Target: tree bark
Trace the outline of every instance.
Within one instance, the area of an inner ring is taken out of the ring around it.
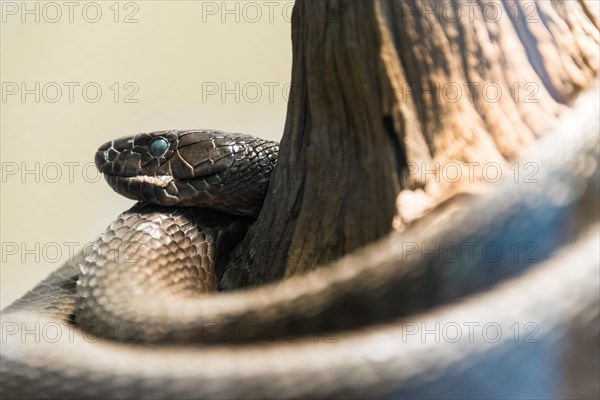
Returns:
[[[570,105],[581,91],[589,87],[598,72],[599,27],[597,8],[584,1],[555,2],[480,1],[336,1],[297,1],[292,18],[293,63],[291,92],[279,161],[260,216],[234,254],[220,286],[227,289],[256,285],[303,273],[330,262],[407,224],[406,210],[422,208],[421,200],[436,204],[468,178],[480,179],[490,162],[503,168],[553,123],[560,112]],[[440,170],[449,163],[459,167],[461,179],[442,179]],[[410,193],[421,196],[401,196]]]

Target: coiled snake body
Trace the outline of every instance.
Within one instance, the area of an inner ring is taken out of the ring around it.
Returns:
[[[272,285],[237,292],[212,294],[232,246],[240,239],[259,210],[277,157],[277,144],[246,136],[207,131],[166,131],[113,141],[101,147],[95,160],[116,192],[143,201],[118,217],[100,237],[96,257],[69,262],[2,312],[1,394],[7,397],[145,398],[328,397],[482,398],[584,396],[594,395],[598,330],[598,214],[590,206],[598,197],[598,113],[578,110],[568,115],[531,158],[539,164],[539,184],[507,182],[458,212],[440,220],[427,220],[341,259],[336,265]],[[477,250],[472,257],[424,257],[413,245],[474,248],[491,243],[504,251],[491,261]],[[519,257],[509,250],[516,243],[520,251],[535,250]],[[37,337],[23,333],[37,331],[48,333]],[[55,328],[61,335],[49,335]]]

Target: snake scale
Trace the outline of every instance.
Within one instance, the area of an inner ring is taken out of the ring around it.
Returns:
[[[1,396],[5,398],[274,398],[332,397],[441,398],[593,398],[597,393],[599,318],[598,234],[599,152],[598,92],[596,87],[572,110],[561,115],[560,123],[533,147],[526,159],[538,165],[537,184],[507,179],[450,215],[425,217],[418,223],[342,258],[333,265],[271,285],[232,292],[215,292],[231,249],[257,215],[277,161],[277,144],[243,135],[208,131],[162,131],[114,141],[99,148],[95,162],[117,193],[142,201],[118,217],[100,237],[95,255],[67,263],[2,312]],[[487,244],[499,251],[491,255],[479,251]]]

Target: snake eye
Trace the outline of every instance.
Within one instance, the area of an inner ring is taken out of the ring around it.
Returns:
[[[149,151],[153,156],[157,156],[158,157],[164,155],[167,151],[169,147],[169,144],[166,139],[162,138],[163,137],[159,137],[151,140],[149,144]]]

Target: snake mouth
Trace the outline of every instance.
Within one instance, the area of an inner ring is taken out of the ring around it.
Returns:
[[[182,199],[180,197],[179,190],[176,184],[178,181],[171,176],[151,176],[145,175],[125,176],[110,174],[103,174],[110,187],[118,193],[133,200],[149,202],[154,204],[170,206],[180,204]]]
[[[121,182],[130,183],[148,184],[159,187],[166,188],[169,184],[175,180],[172,176],[165,175],[159,176],[138,175],[136,176],[125,176],[111,175],[105,174],[108,176],[112,176]]]

